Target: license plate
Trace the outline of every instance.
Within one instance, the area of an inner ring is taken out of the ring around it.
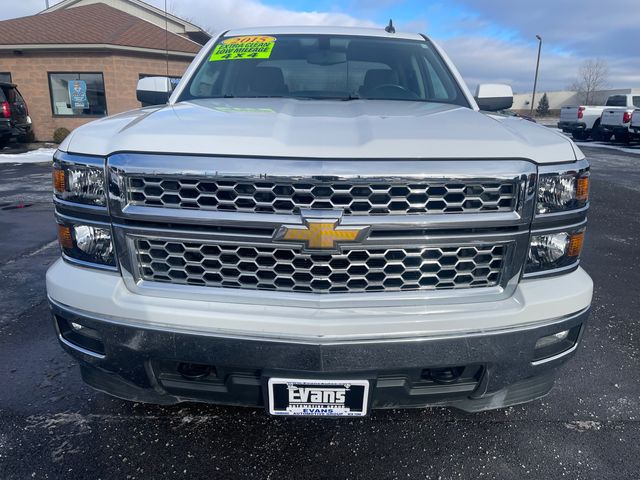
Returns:
[[[365,416],[367,412],[369,387],[369,380],[321,380],[270,378],[268,382],[269,413],[273,415],[292,416]]]

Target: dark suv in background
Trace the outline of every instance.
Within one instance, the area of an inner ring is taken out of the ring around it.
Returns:
[[[28,110],[26,102],[18,90],[15,84],[0,82],[0,149],[5,147],[14,136],[20,141],[28,141],[31,136],[31,121],[28,115]]]

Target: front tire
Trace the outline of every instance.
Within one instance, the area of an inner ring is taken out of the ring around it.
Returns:
[[[611,142],[613,135],[610,133],[604,132],[601,128],[601,141],[604,142]]]
[[[625,144],[629,144],[631,140],[631,138],[629,134],[628,133],[626,134],[616,134],[615,138],[617,142],[620,142]]]
[[[573,131],[572,134],[572,138],[575,140],[581,140],[579,141],[585,140],[589,137],[588,136],[585,131],[581,130],[579,131]]]

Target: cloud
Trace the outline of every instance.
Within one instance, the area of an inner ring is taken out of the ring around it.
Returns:
[[[167,0],[172,11],[211,31],[250,26],[295,25],[383,26],[391,15],[399,30],[431,32],[435,40],[442,44],[472,89],[479,83],[500,81],[511,84],[516,91],[525,92],[532,88],[537,50],[536,33],[544,37],[538,88],[549,91],[566,88],[576,75],[580,63],[588,58],[603,57],[610,66],[610,87],[640,87],[640,27],[639,0],[608,0],[605,7],[601,2],[579,1],[538,0],[530,5],[510,0],[395,0],[247,0]],[[34,14],[44,8],[44,0],[0,0],[11,4],[10,8],[0,9],[0,19]],[[164,8],[164,0],[145,0],[159,8]]]
[[[361,19],[345,13],[330,11],[302,10],[297,11],[285,8],[267,5],[257,0],[191,0],[172,3],[175,13],[192,19],[195,23],[211,27],[217,31],[224,29],[258,26],[307,25],[371,26],[375,25],[372,21]],[[159,0],[149,2],[160,8],[163,8],[163,1]]]
[[[461,73],[467,84],[473,91],[478,83],[508,83],[518,92],[526,92],[532,90],[537,50],[529,45],[480,36],[455,36],[439,42],[448,54]],[[565,89],[574,77],[580,62],[578,58],[555,54],[549,54],[541,57],[539,77],[539,86],[543,89],[551,91]]]
[[[4,0],[0,9],[0,20],[21,17],[31,15],[45,9],[45,0],[21,0],[17,1],[11,0]],[[57,2],[49,2],[52,4]],[[10,3],[12,5],[6,5]]]
[[[608,63],[610,72],[608,84],[612,88],[640,87],[640,28],[640,11],[638,0],[609,0],[604,8],[602,3],[578,1],[537,0],[534,4],[528,5],[510,0],[449,0],[447,12],[439,11],[439,23],[432,34],[447,51],[472,89],[477,83],[499,81],[512,84],[515,90],[523,92],[532,90],[538,43],[534,35],[541,34],[543,41],[538,88],[544,90],[566,89],[576,76],[580,64],[589,58],[602,58]],[[430,5],[443,5],[441,1]]]
[[[638,47],[640,43],[640,5],[638,0],[609,0],[605,2],[587,1],[576,1],[538,0],[534,3],[525,5],[519,2],[516,7],[514,0],[456,0],[456,2],[471,9],[488,21],[517,30],[522,37],[534,41],[535,34],[540,34],[549,45],[566,49],[577,55],[588,57],[601,56],[632,56],[640,58]]]

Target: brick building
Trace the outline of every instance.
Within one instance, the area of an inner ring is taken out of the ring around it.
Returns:
[[[55,129],[64,127],[70,130],[93,119],[140,107],[135,94],[137,82],[141,77],[151,75],[167,75],[178,79],[210,35],[188,22],[171,15],[165,17],[163,12],[139,0],[65,0],[39,14],[0,22],[0,81],[10,81],[16,84],[27,102],[37,140],[51,140]]]

